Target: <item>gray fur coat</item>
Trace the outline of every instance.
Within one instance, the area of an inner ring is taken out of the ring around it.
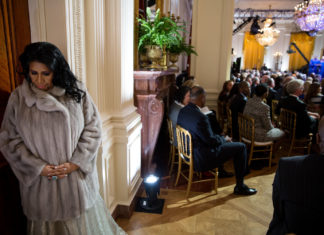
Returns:
[[[101,123],[99,114],[90,96],[87,92],[79,104],[65,95],[65,90],[55,86],[48,91],[41,91],[25,80],[23,84],[13,91],[10,97],[0,131],[0,149],[12,168],[20,183],[20,190],[24,212],[29,220],[46,220],[50,221],[71,219],[79,215],[87,209],[92,207],[99,192],[96,164],[96,157],[101,139]],[[58,165],[66,162],[71,162],[79,166],[79,170],[73,172],[63,179],[55,180],[49,180],[40,174],[46,164]],[[78,87],[86,92],[85,87],[79,82]]]

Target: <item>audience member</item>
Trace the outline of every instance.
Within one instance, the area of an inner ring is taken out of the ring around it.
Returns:
[[[263,84],[256,86],[255,92],[255,96],[249,99],[248,100],[245,106],[243,114],[249,116],[253,118],[255,122],[255,141],[259,141],[261,142],[277,140],[284,136],[284,132],[278,128],[274,128],[271,122],[270,113],[270,107],[262,101],[267,97],[268,90],[267,86]]]
[[[309,81],[305,81],[303,87],[304,85],[303,92],[299,97],[300,99],[304,100],[305,97],[311,84],[313,84]]]
[[[307,105],[307,109],[312,112],[318,113],[322,117],[324,104],[323,96],[321,92],[322,89],[319,83],[314,83],[312,84],[311,84],[305,97],[304,101]]]
[[[227,102],[231,91],[234,84],[234,82],[230,80],[228,80],[224,82],[222,91],[220,93],[218,99],[220,101]]]
[[[262,84],[265,84],[270,77],[270,76],[266,74],[262,76],[260,80],[261,85]]]
[[[250,88],[251,98],[253,96],[255,87],[260,84],[260,80],[259,77],[254,77],[252,81],[252,86],[251,84]]]
[[[321,92],[324,96],[324,88],[323,90],[324,86],[324,79],[322,79],[320,83],[322,90],[321,88]]]
[[[280,98],[278,92],[274,89],[275,83],[273,78],[269,78],[266,82],[267,85],[269,89],[268,90],[268,96],[266,98],[267,103],[270,108],[270,115],[272,112],[272,100],[279,100]],[[271,115],[270,116],[271,118]]]
[[[197,83],[195,79],[189,79],[185,81],[182,85],[182,86],[186,86],[190,88],[192,88],[192,87],[197,85]]]
[[[302,94],[303,90],[303,81],[295,79],[288,83],[286,88],[289,95],[281,99],[278,104],[277,108],[275,112],[279,115],[280,113],[280,109],[283,108],[290,110],[296,113],[296,137],[301,138],[305,137],[310,133],[316,134],[317,124],[316,118],[318,120],[319,115],[311,112],[307,112],[306,104],[298,98]]]
[[[246,146],[242,143],[231,143],[231,139],[228,137],[224,137],[213,133],[207,117],[199,110],[205,106],[205,102],[206,98],[204,88],[196,86],[191,89],[191,100],[189,104],[180,110],[178,118],[177,124],[186,129],[191,133],[193,145],[194,161],[194,170],[200,172],[210,170],[222,164],[231,158],[233,158],[236,178],[236,185],[234,189],[234,194],[247,195],[251,195],[257,192],[255,189],[247,187],[244,183],[244,176],[247,172],[247,159]]]
[[[279,77],[275,78],[275,85],[274,89],[278,92],[278,90],[282,88],[282,84],[283,78],[282,76],[277,76]]]
[[[183,71],[181,71],[183,72],[179,74],[176,78],[176,84],[178,88],[180,88],[184,82],[188,80],[189,79],[189,75],[187,71],[185,70]]]
[[[294,78],[293,76],[286,76],[283,80],[282,85],[283,86],[279,89],[277,91],[280,97],[280,98],[288,96],[288,94],[286,90],[286,88],[287,84],[291,81],[295,79]]]
[[[273,185],[273,205],[274,209],[273,218],[269,226],[267,235],[273,235],[293,233],[298,235],[319,234],[324,233],[323,225],[324,203],[324,187],[323,189],[324,181],[324,118],[322,118],[319,125],[319,136],[318,141],[320,148],[321,155],[315,154],[300,156],[281,158],[279,162]]]
[[[176,93],[175,96],[175,100],[170,107],[169,116],[169,118],[172,122],[174,137],[174,145],[177,146],[176,133],[176,128],[177,120],[180,109],[181,109],[190,102],[190,88],[186,86],[182,86]]]
[[[243,113],[244,108],[247,100],[247,98],[250,94],[250,86],[248,82],[244,81],[242,81],[238,86],[239,92],[232,101],[230,105],[231,113],[232,111],[232,126],[233,130],[232,131],[233,135],[233,139],[237,141],[239,139],[238,122],[238,113]]]

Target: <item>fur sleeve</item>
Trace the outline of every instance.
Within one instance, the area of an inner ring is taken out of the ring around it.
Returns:
[[[47,163],[41,159],[31,153],[25,145],[23,140],[17,131],[16,126],[16,112],[15,107],[17,107],[19,102],[18,96],[16,92],[13,92],[10,97],[8,103],[0,131],[0,149],[6,159],[9,163],[12,169],[19,181],[27,186],[31,185],[35,179],[37,179],[40,175],[42,170]]]
[[[82,101],[83,103],[84,127],[84,128],[80,137],[76,148],[73,153],[72,157],[69,161],[79,166],[81,171],[86,174],[90,173],[95,169],[96,165],[96,160],[97,152],[101,142],[101,122],[100,115],[88,92],[86,92],[85,96]]]

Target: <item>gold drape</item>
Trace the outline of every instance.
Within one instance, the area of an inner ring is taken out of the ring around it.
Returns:
[[[256,68],[260,70],[262,65],[263,65],[264,55],[264,47],[262,46],[256,41],[255,36],[250,34],[250,32],[246,32],[245,34],[243,47],[244,65],[244,69],[251,69]]]
[[[290,42],[294,42],[307,59],[310,60],[314,47],[315,37],[312,37],[303,32],[299,33],[291,33],[291,35]],[[289,70],[292,71],[299,69],[308,63],[303,59],[303,58],[296,50],[292,45],[292,49],[296,51],[296,53],[290,54],[289,63]]]

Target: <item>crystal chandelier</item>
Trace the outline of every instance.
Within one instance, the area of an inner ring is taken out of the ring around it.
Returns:
[[[323,30],[324,28],[324,1],[322,0],[308,0],[310,1],[305,1],[295,6],[295,10],[294,17],[296,23],[300,28],[303,31],[308,31],[310,36],[315,36],[317,32]]]
[[[273,25],[271,17],[268,17],[264,23],[264,27],[260,30],[259,29],[259,33],[255,35],[255,37],[258,43],[263,46],[267,47],[268,46],[272,46],[277,40],[279,36],[280,31],[276,29],[273,28]]]

